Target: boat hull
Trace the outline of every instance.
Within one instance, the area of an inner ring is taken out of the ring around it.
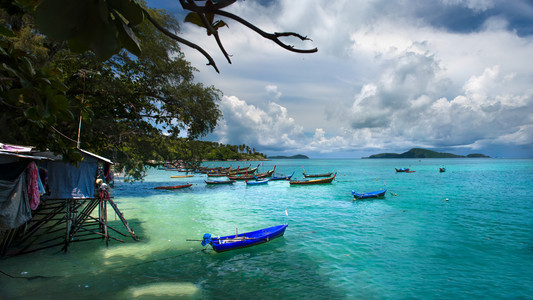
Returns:
[[[318,174],[309,174],[303,173],[303,176],[306,178],[312,178],[325,177],[329,177],[333,174],[331,171],[330,173]]]
[[[235,183],[235,180],[231,180],[217,181],[211,181],[205,180],[205,183],[209,185],[226,184],[231,184]]]
[[[263,185],[268,183],[269,179],[265,179],[267,180],[250,181],[246,181],[246,184],[249,185]]]
[[[216,252],[223,252],[253,246],[264,243],[284,235],[285,230],[288,225],[284,224],[285,225],[280,225],[262,229],[256,231],[248,232],[236,235],[225,236],[218,238],[212,238],[211,245]],[[237,240],[240,238],[241,240]]]
[[[353,191],[352,192],[353,197],[354,195],[354,200],[360,199],[377,198],[381,198],[385,196],[387,190],[385,189],[383,190],[382,190],[366,193],[357,193]]]
[[[184,184],[186,185],[170,186],[160,186],[153,188],[156,189],[162,189],[169,190],[185,188],[192,186],[192,184]]]
[[[306,180],[296,181],[298,180],[291,181],[289,182],[291,186],[294,185],[303,185],[322,184],[330,183],[335,179],[336,175],[336,172],[332,177],[320,179]]]

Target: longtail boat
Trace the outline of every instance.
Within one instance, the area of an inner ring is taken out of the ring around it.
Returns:
[[[236,181],[234,180],[205,180],[205,183],[209,185],[222,184],[232,184]]]
[[[269,180],[273,181],[271,180],[290,180],[294,174],[296,172],[294,172],[289,176],[274,176],[269,179]]]
[[[257,168],[251,168],[253,169],[248,168],[239,170],[234,170],[236,171],[229,172],[229,175],[247,174],[254,174],[257,170],[259,168],[255,167]]]
[[[409,168],[399,168],[401,169],[395,168],[396,172],[408,172],[410,170],[410,166]]]
[[[234,180],[250,180],[256,178],[264,178],[271,177],[273,174],[275,170],[276,166],[275,165],[273,169],[263,173],[259,173],[254,175],[253,173],[251,174],[246,174],[238,176],[228,176],[229,179]]]
[[[180,175],[170,176],[170,178],[187,178],[195,176],[192,174],[188,175]]]
[[[270,179],[266,179],[262,180],[250,181],[246,180],[246,184],[249,185],[258,185],[267,184],[269,180]]]
[[[289,182],[291,186],[292,185],[302,185],[319,184],[330,183],[335,179],[336,175],[336,173],[332,176],[333,177],[317,179],[307,180],[292,180]]]
[[[228,175],[228,173],[207,173],[207,176],[210,177],[227,177]]]
[[[353,190],[351,191],[353,196],[354,196],[354,200],[360,199],[375,198],[379,198],[384,197],[387,190],[385,189],[381,190],[375,191],[374,192],[362,193],[357,193],[354,191]]]
[[[288,225],[284,224],[262,229],[255,231],[238,234],[219,237],[212,237],[212,235],[208,233],[204,234],[203,239],[201,242],[202,246],[211,245],[216,252],[222,252],[242,248],[248,247],[268,242],[273,239],[283,236]]]
[[[329,177],[334,173],[332,172],[320,174],[307,174],[304,172],[303,171],[303,176],[307,178],[311,178],[324,177]]]
[[[185,188],[192,186],[192,184],[184,184],[186,185],[169,186],[160,186],[153,188],[156,189],[162,189],[169,190]]]
[[[439,172],[445,172],[446,170],[446,168],[442,167],[440,167],[439,170]]]

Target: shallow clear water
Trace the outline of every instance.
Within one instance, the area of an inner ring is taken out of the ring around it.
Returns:
[[[102,240],[73,244],[65,254],[56,249],[0,260],[0,270],[15,276],[46,276],[32,280],[8,278],[0,273],[0,299],[54,299],[59,297],[128,299],[177,298],[219,298],[256,299],[288,298],[379,299],[434,298],[470,299],[475,298],[531,298],[533,289],[533,160],[473,159],[372,160],[355,159],[351,160],[279,160],[265,162],[260,170],[265,171],[277,165],[276,174],[290,174],[294,170],[301,179],[302,165],[307,173],[339,172],[333,184],[310,186],[290,186],[287,181],[270,182],[266,185],[246,186],[242,181],[230,186],[205,186],[205,175],[179,179],[169,179],[175,172],[152,169],[144,182],[132,184],[119,183],[113,192],[116,202],[141,240],[126,239],[126,243],[111,241],[108,248]],[[187,242],[186,239],[199,239],[208,231],[216,236],[255,230],[283,223],[287,209],[289,226],[284,236],[262,245],[223,253],[204,251],[199,242]],[[385,188],[389,190],[385,199],[352,202],[351,190],[367,192]],[[187,182],[194,183],[190,189],[170,191],[152,189],[159,185],[175,185]],[[396,173],[394,169],[410,166],[416,173]],[[444,174],[437,171],[444,163],[447,169]]]

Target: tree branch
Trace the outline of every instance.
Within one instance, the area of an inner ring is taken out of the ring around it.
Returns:
[[[272,33],[274,34],[265,32],[254,25],[245,20],[238,16],[222,10],[218,10],[213,12],[213,13],[230,18],[240,23],[254,31],[263,37],[272,41],[279,45],[281,47],[292,52],[301,53],[314,53],[318,51],[318,48],[308,49],[302,49],[294,48],[294,46],[286,44],[279,40],[279,37],[290,37],[290,36],[298,38],[303,41],[307,40],[312,41],[308,38],[296,33],[290,32]]]
[[[217,30],[213,28],[206,18],[205,14],[209,13],[226,17],[236,21],[256,32],[264,38],[272,41],[281,47],[289,51],[299,53],[314,53],[318,51],[318,48],[308,49],[299,49],[291,45],[286,44],[279,39],[281,37],[295,37],[303,41],[312,40],[295,32],[268,33],[260,29],[254,25],[238,16],[222,10],[221,9],[230,5],[236,2],[236,0],[229,0],[224,2],[220,2],[209,6],[199,6],[195,4],[195,0],[179,0],[184,9],[195,12],[199,15],[204,25],[207,29],[209,33],[213,34],[218,45],[229,63],[231,62],[229,55],[225,50],[220,40]]]
[[[202,48],[199,46],[172,33],[158,23],[157,22],[150,14],[147,10],[143,8],[143,12],[149,21],[160,31],[169,37],[173,39],[198,51],[204,55],[208,60],[210,62],[206,65],[211,65],[215,69],[217,73],[221,73],[220,72],[215,62],[211,56]]]
[[[183,5],[185,5],[192,8],[191,10],[196,12],[199,16],[205,28],[207,28],[208,32],[214,36],[217,43],[223,54],[226,58],[229,64],[230,63],[231,64],[230,56],[229,55],[223,46],[218,33],[218,32],[219,31],[212,27],[212,25],[207,18],[204,13],[198,13],[197,11],[202,9],[201,7],[197,6],[194,2],[194,0],[188,0],[189,4],[187,5],[183,0],[179,0],[183,7]],[[227,4],[226,6],[229,5],[235,2],[237,0],[231,0],[231,3]],[[221,6],[221,7],[225,7],[225,6]]]

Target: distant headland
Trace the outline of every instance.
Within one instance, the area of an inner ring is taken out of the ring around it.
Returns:
[[[305,155],[299,154],[298,155],[288,156],[268,156],[268,159],[309,159],[309,157]]]
[[[372,155],[368,157],[362,157],[365,159],[369,159],[392,158],[491,158],[483,154],[470,154],[465,156],[461,155],[458,155],[450,153],[438,152],[430,150],[419,148],[414,148],[406,152],[400,154],[394,153],[383,153]]]

